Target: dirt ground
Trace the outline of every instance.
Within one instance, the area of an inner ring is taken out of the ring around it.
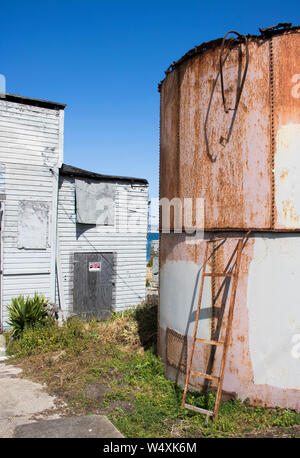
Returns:
[[[273,428],[266,430],[258,430],[247,433],[245,433],[241,436],[236,436],[238,437],[251,438],[300,438],[300,425],[294,425],[296,426],[285,427],[281,427]]]

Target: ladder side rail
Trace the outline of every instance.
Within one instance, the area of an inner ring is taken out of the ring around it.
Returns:
[[[217,420],[220,403],[224,376],[227,356],[231,336],[231,332],[233,317],[234,307],[237,288],[241,256],[243,245],[243,240],[239,240],[237,248],[237,255],[236,262],[235,273],[233,281],[231,297],[230,301],[226,331],[224,342],[223,352],[220,369],[219,378],[219,382],[218,386],[214,411],[214,419]]]
[[[192,342],[192,346],[190,355],[187,369],[185,385],[182,403],[183,408],[184,406],[187,393],[192,363],[195,345],[198,325],[200,309],[201,305],[202,298],[205,273],[207,261],[208,247],[208,243],[206,243],[202,272],[200,288],[197,309],[193,338]]]
[[[238,248],[238,243],[234,250],[224,270],[224,272],[225,274],[230,265],[233,259]],[[251,232],[251,230],[248,230],[246,234],[242,237],[241,242],[245,242],[243,241],[248,238]],[[242,249],[241,250],[242,252]]]

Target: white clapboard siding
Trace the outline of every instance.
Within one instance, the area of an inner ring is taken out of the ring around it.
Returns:
[[[11,298],[20,294],[31,295],[35,292],[45,295],[48,299],[53,299],[53,288],[55,277],[54,263],[55,257],[55,212],[58,177],[58,170],[62,160],[63,110],[28,105],[0,100],[0,164],[4,164],[5,168],[4,181],[4,211],[2,225],[1,267],[2,271],[1,288],[1,322],[4,326],[7,318],[6,306],[11,302]],[[43,249],[18,249],[18,233],[19,205],[20,201],[36,201],[47,202],[49,206],[47,248]]]
[[[135,306],[145,300],[146,276],[147,223],[148,201],[148,186],[142,184],[138,185],[136,183],[132,186],[126,182],[116,181],[115,214],[115,227],[108,229],[100,226],[90,227],[77,238],[76,233],[75,200],[75,184],[73,178],[62,176],[60,180],[58,211],[59,250],[65,301],[64,310],[65,314],[71,313],[73,306],[73,259],[74,253],[83,252],[114,252],[113,297],[113,309],[118,310]],[[142,230],[138,233],[133,232],[136,226],[136,222],[130,214],[134,211],[138,211],[141,219]],[[128,227],[124,222],[128,221]]]

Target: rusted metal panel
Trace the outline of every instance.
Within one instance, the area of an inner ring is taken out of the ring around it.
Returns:
[[[270,142],[269,97],[269,79],[268,66],[269,50],[267,42],[260,46],[255,42],[249,42],[250,61],[247,76],[230,140],[226,146],[220,145],[220,137],[227,135],[232,117],[232,112],[227,113],[223,110],[220,77],[214,89],[214,83],[218,74],[219,48],[210,50],[185,62],[176,70],[168,75],[162,86],[161,159],[161,197],[204,197],[205,219],[205,228],[246,228],[250,227],[265,228],[270,227],[271,198],[270,189],[271,173],[269,159]],[[234,105],[239,66],[239,48],[232,50],[224,66],[224,78],[227,103]],[[209,142],[209,153],[216,159],[212,160],[207,153],[204,127],[208,114],[207,135]],[[241,44],[241,52],[245,55],[245,47]],[[245,65],[245,57],[243,57],[242,71]],[[176,99],[179,106],[176,115]],[[174,81],[180,77],[179,85]],[[179,145],[175,144],[179,135]],[[179,164],[173,172],[174,164]],[[170,104],[172,99],[172,110]]]
[[[273,98],[274,124],[273,128],[274,136],[274,196],[274,211],[275,227],[279,229],[289,229],[300,228],[300,158],[299,154],[300,144],[300,67],[299,62],[300,40],[300,32],[281,36],[273,37],[272,41],[273,55]]]
[[[178,191],[177,186],[179,182],[179,168],[178,145],[178,137],[177,137],[179,117],[178,109],[180,92],[178,91],[179,77],[179,72],[176,71],[170,74],[164,84],[161,93],[160,133],[160,171],[161,175],[160,186],[160,191],[161,197],[166,197],[170,199],[178,196]]]
[[[298,28],[285,33],[249,40],[249,65],[245,84],[229,142],[224,147],[219,139],[227,135],[234,112],[224,113],[220,80],[215,83],[219,70],[220,45],[210,46],[206,52],[184,59],[164,80],[161,87],[161,128],[160,197],[174,198],[204,197],[205,225],[206,230],[230,229],[285,230],[300,230],[300,186],[298,178],[300,171],[300,162],[298,153],[300,142],[300,71],[298,63],[300,36]],[[231,51],[224,65],[224,82],[227,105],[233,107],[235,100],[240,57],[239,48],[243,56],[240,71],[243,72],[245,65],[245,46],[242,44]],[[205,142],[205,124],[207,138]]]

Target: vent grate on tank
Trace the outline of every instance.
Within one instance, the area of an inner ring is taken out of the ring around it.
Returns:
[[[171,328],[167,328],[166,335],[166,353],[167,363],[174,368],[178,369],[182,372],[186,372],[187,358],[187,336],[179,333]]]

